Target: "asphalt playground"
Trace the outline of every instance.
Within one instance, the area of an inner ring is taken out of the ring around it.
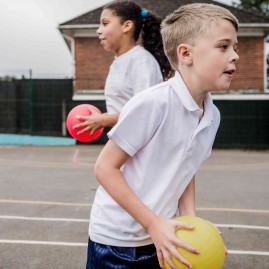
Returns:
[[[0,269],[85,269],[87,241],[88,220],[95,191],[98,186],[93,174],[93,165],[103,145],[40,146],[0,145]],[[207,219],[216,224],[220,229],[229,252],[223,269],[269,269],[269,151],[213,150],[212,155],[202,166],[197,175],[197,215]]]

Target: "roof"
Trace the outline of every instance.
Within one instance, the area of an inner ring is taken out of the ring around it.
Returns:
[[[260,15],[244,10],[220,3],[216,1],[207,0],[203,1],[195,0],[164,0],[166,1],[160,0],[132,0],[142,7],[155,13],[163,19],[164,18],[178,8],[179,6],[192,3],[207,3],[219,5],[226,8],[232,12],[238,19],[240,24],[269,24],[269,18],[264,16]],[[99,24],[99,21],[103,6],[94,10],[88,12],[75,18],[60,24],[60,29],[61,26],[78,25],[85,25],[83,24],[91,25],[95,25]]]

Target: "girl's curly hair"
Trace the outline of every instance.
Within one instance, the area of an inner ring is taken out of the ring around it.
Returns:
[[[114,11],[115,15],[121,18],[122,22],[130,20],[134,23],[134,38],[137,42],[140,36],[144,48],[150,52],[155,58],[159,64],[164,80],[166,80],[173,76],[174,72],[164,52],[162,39],[161,32],[161,19],[157,15],[150,11],[143,12],[140,6],[133,2],[128,0],[121,1],[115,1],[105,6],[104,9],[108,9]]]

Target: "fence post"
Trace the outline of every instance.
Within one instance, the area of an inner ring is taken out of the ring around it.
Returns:
[[[33,133],[33,114],[32,116],[33,110],[33,97],[32,76],[32,71],[30,68],[29,73],[29,83],[28,87],[29,99],[29,134],[32,135]]]
[[[66,130],[66,100],[64,99],[63,98],[61,107],[62,109],[62,136],[66,136],[67,135]]]

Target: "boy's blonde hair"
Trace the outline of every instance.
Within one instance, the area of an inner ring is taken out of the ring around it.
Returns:
[[[170,62],[171,65],[176,71],[178,64],[177,47],[183,43],[193,44],[196,38],[204,34],[212,21],[216,21],[224,19],[230,21],[233,25],[236,31],[238,31],[238,21],[234,15],[228,10],[224,8],[217,5],[212,4],[200,3],[195,3],[182,6],[166,17],[161,26],[161,31],[165,53]]]

